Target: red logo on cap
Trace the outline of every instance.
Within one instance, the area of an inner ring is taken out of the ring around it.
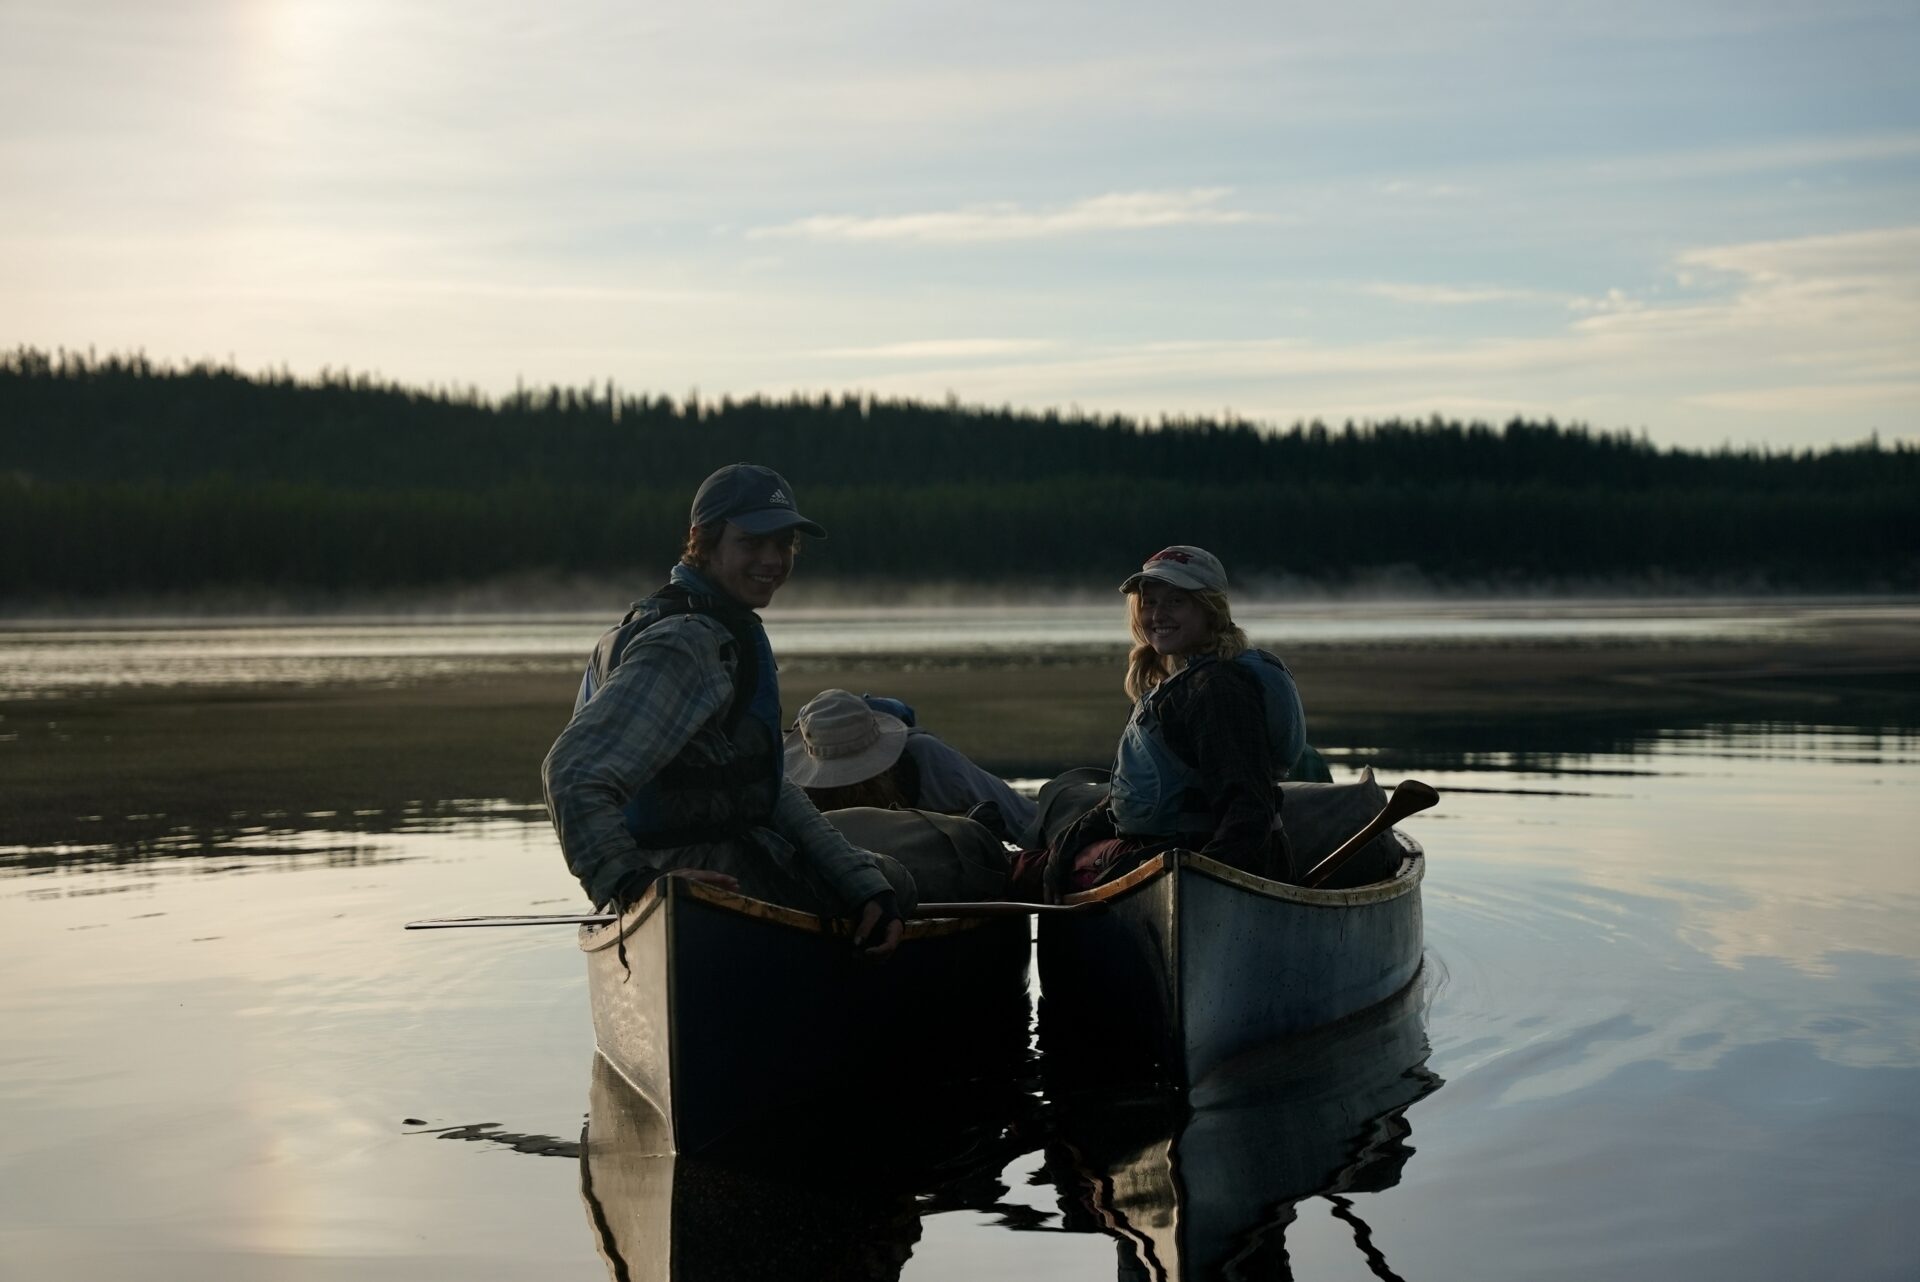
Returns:
[[[1168,548],[1157,553],[1148,560],[1148,564],[1170,559],[1185,564],[1191,563],[1192,559],[1190,554],[1176,548]]]

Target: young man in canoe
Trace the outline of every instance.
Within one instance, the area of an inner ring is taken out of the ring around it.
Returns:
[[[798,513],[791,486],[772,469],[738,462],[709,475],[694,497],[686,546],[668,584],[637,604],[596,644],[576,699],[574,714],[542,764],[547,804],[569,866],[596,905],[625,907],[661,875],[680,875],[815,913],[853,918],[855,947],[876,959],[892,953],[916,896],[912,878],[892,860],[854,846],[822,818],[801,789],[784,779],[780,696],[773,657],[758,615],[791,574],[801,534],[825,538],[825,529]]]

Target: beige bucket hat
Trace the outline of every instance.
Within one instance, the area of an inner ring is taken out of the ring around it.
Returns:
[[[818,694],[798,711],[795,728],[784,739],[786,778],[805,789],[841,787],[873,777],[888,769],[901,756],[909,729],[899,718],[872,709],[860,697],[842,689],[829,689]]]

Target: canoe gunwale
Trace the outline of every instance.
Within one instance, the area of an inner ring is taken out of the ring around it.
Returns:
[[[582,952],[601,951],[631,937],[671,897],[682,897],[712,905],[771,925],[817,934],[847,936],[850,926],[844,919],[826,918],[686,878],[668,875],[658,878],[637,901],[621,914],[619,921],[598,926],[582,926],[577,941]],[[902,942],[943,936],[981,927],[991,918],[931,918],[905,920]]]
[[[1337,909],[1386,902],[1414,892],[1425,876],[1424,851],[1417,841],[1396,830],[1391,834],[1403,850],[1402,860],[1391,879],[1346,889],[1318,889],[1289,884],[1253,875],[1189,850],[1166,851],[1112,881],[1066,896],[1065,904],[1112,902],[1168,874],[1177,866],[1268,899],[1302,906]]]

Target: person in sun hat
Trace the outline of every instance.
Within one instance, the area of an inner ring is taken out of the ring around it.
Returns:
[[[1010,860],[1004,843],[1009,815],[1024,826],[1034,805],[950,746],[885,708],[913,715],[900,701],[829,689],[803,705],[786,740],[787,779],[803,788],[831,823],[856,844],[885,851],[908,867],[923,897],[942,902],[1005,898]]]
[[[916,808],[951,814],[975,813],[990,827],[1006,837],[1025,829],[1034,818],[1035,804],[928,730],[909,723],[893,710],[912,715],[910,708],[896,700],[832,689],[821,692],[800,709],[785,741],[787,779],[801,786],[822,812],[855,806]]]
[[[1278,783],[1307,752],[1302,705],[1291,673],[1278,657],[1252,647],[1231,616],[1226,569],[1214,554],[1193,545],[1173,545],[1156,553],[1122,583],[1133,641],[1124,685],[1135,707],[1119,743],[1104,800],[1048,833],[1044,888],[1052,898],[1108,880],[1167,848],[1186,848],[1257,875],[1286,879],[1293,874],[1288,843],[1278,822]],[[1099,785],[1078,772],[1042,790],[1042,809],[1056,815],[1067,798],[1090,799]]]
[[[546,800],[567,863],[594,904],[622,908],[636,901],[658,876],[681,875],[816,913],[852,918],[855,947],[877,958],[892,953],[917,895],[912,878],[897,861],[851,844],[783,774],[779,678],[757,609],[767,606],[793,570],[802,535],[825,538],[825,529],[799,512],[791,484],[769,467],[737,462],[711,473],[694,494],[685,546],[667,584],[636,604],[600,639],[589,658],[570,719],[541,767]]]

